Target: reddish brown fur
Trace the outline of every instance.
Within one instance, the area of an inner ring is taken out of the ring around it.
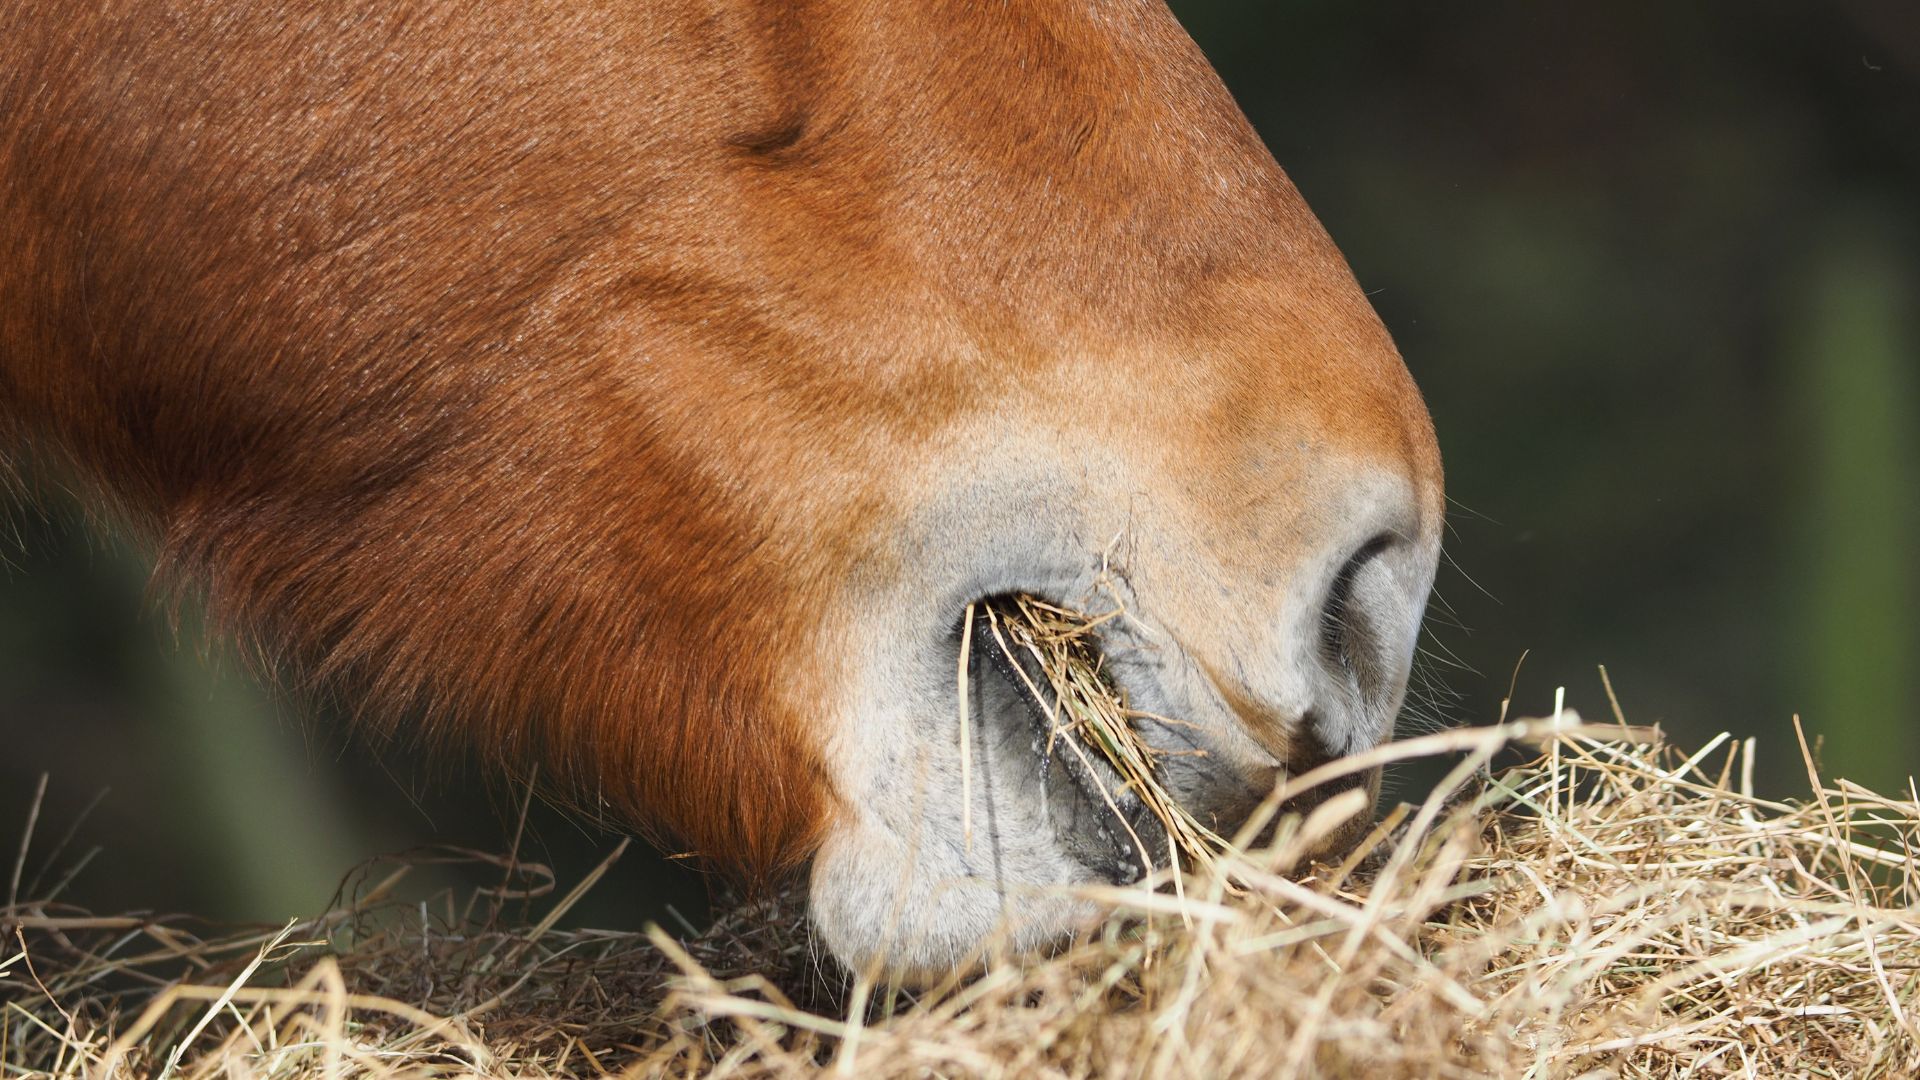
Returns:
[[[1194,48],[1163,8],[1140,3],[786,2],[381,4],[310,0],[52,5],[27,1],[0,14],[0,419],[97,477],[159,541],[167,568],[203,586],[223,623],[350,694],[374,723],[412,716],[512,762],[545,761],[576,793],[728,862],[769,869],[805,859],[833,808],[810,704],[827,676],[786,662],[831,619],[817,608],[850,563],[890,557],[875,535],[897,498],[874,479],[992,385],[1048,391],[1063,352],[1113,349],[1115,380],[1159,378],[1136,355],[1197,346],[1228,356],[1298,351],[1285,382],[1252,362],[1133,423],[1189,431],[1196,399],[1230,428],[1312,414],[1334,442],[1438,478],[1417,396],[1339,259]],[[1176,463],[1230,502],[1242,447],[1223,435],[1216,452]]]

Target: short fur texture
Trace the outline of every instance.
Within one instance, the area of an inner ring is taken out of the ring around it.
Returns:
[[[839,777],[859,685],[835,660],[859,632],[846,608],[863,598],[1048,584],[982,571],[923,581],[929,509],[1012,448],[1034,470],[1094,438],[1116,471],[1078,465],[1050,504],[1024,486],[982,519],[1076,520],[1073,577],[1098,564],[1113,508],[1151,501],[1162,544],[1139,558],[1143,602],[1279,759],[1302,712],[1264,714],[1249,647],[1276,626],[1266,596],[1317,597],[1344,553],[1384,527],[1409,543],[1396,621],[1422,601],[1439,532],[1439,464],[1424,406],[1342,260],[1185,34],[1157,1],[667,0],[646,3],[111,0],[81,8],[27,0],[0,12],[0,423],[94,478],[160,546],[168,573],[204,588],[216,616],[271,659],[345,695],[372,725],[410,724],[559,780],[575,797],[729,865],[765,872],[799,864],[864,796]],[[1364,513],[1339,501],[1359,472],[1392,478]]]

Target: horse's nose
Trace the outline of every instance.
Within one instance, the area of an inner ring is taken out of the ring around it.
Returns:
[[[1381,533],[1368,539],[1341,562],[1327,589],[1319,610],[1316,640],[1317,659],[1335,680],[1346,683],[1363,699],[1378,695],[1383,674],[1376,660],[1381,651],[1382,620],[1391,620],[1396,613],[1390,609],[1383,611],[1378,587],[1362,588],[1362,578],[1373,565],[1392,543],[1392,537]]]
[[[1360,752],[1386,739],[1401,704],[1432,577],[1432,552],[1404,528],[1395,527],[1372,533],[1359,543],[1342,545],[1325,562],[1332,570],[1320,594],[1316,619],[1306,639],[1294,644],[1295,663],[1307,669],[1310,704],[1293,757],[1296,763]]]
[[[1334,758],[1369,750],[1389,738],[1402,702],[1438,554],[1437,515],[1417,500],[1411,487],[1389,474],[1377,481],[1363,473],[1359,481],[1325,499],[1318,529],[1302,528],[1314,538],[1271,554],[1291,564],[1275,571],[1275,588],[1247,591],[1235,618],[1208,619],[1203,605],[1178,608],[1171,635],[1189,661],[1204,674],[1203,691],[1185,700],[1196,717],[1217,716],[1206,758],[1194,765],[1194,772],[1214,771],[1219,789],[1237,783],[1264,794],[1275,766],[1295,775]],[[1178,667],[1153,671],[1173,692],[1165,707],[1178,713],[1183,703]],[[1208,698],[1225,708],[1212,714]]]

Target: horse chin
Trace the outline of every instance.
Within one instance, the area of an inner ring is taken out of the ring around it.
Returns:
[[[1025,954],[1048,948],[1097,923],[1100,907],[1075,893],[1073,881],[1019,882],[954,872],[947,858],[929,858],[900,834],[865,823],[831,833],[813,863],[809,915],[821,943],[849,971],[916,985],[986,962],[993,954]],[[1033,867],[1037,877],[1058,873],[1043,860]]]

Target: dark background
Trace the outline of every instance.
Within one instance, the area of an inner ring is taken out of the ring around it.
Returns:
[[[1517,674],[1516,713],[1546,713],[1559,685],[1589,717],[1608,714],[1595,665],[1606,664],[1632,721],[1663,724],[1689,745],[1725,730],[1760,739],[1763,786],[1783,794],[1805,789],[1790,720],[1801,713],[1831,772],[1885,788],[1904,785],[1920,756],[1913,658],[1920,641],[1920,484],[1920,9],[1910,1],[1625,3],[1186,2],[1174,5],[1351,262],[1428,395],[1447,462],[1453,526],[1415,708],[1447,722],[1488,722]],[[143,593],[147,567],[137,552],[93,537],[70,504],[55,496],[12,513],[21,544],[0,543],[13,569],[0,577],[0,852],[11,853],[42,771],[52,775],[28,877],[103,787],[111,790],[55,865],[101,847],[64,895],[99,908],[154,907],[273,921],[319,907],[351,864],[370,855],[435,841],[504,848],[519,796],[458,769],[435,774],[399,748],[348,745],[333,722],[269,698],[187,622],[177,639]],[[688,872],[631,854],[582,917],[627,924],[669,901],[696,912],[705,890]],[[605,835],[541,812],[525,849],[575,879],[612,845]]]

